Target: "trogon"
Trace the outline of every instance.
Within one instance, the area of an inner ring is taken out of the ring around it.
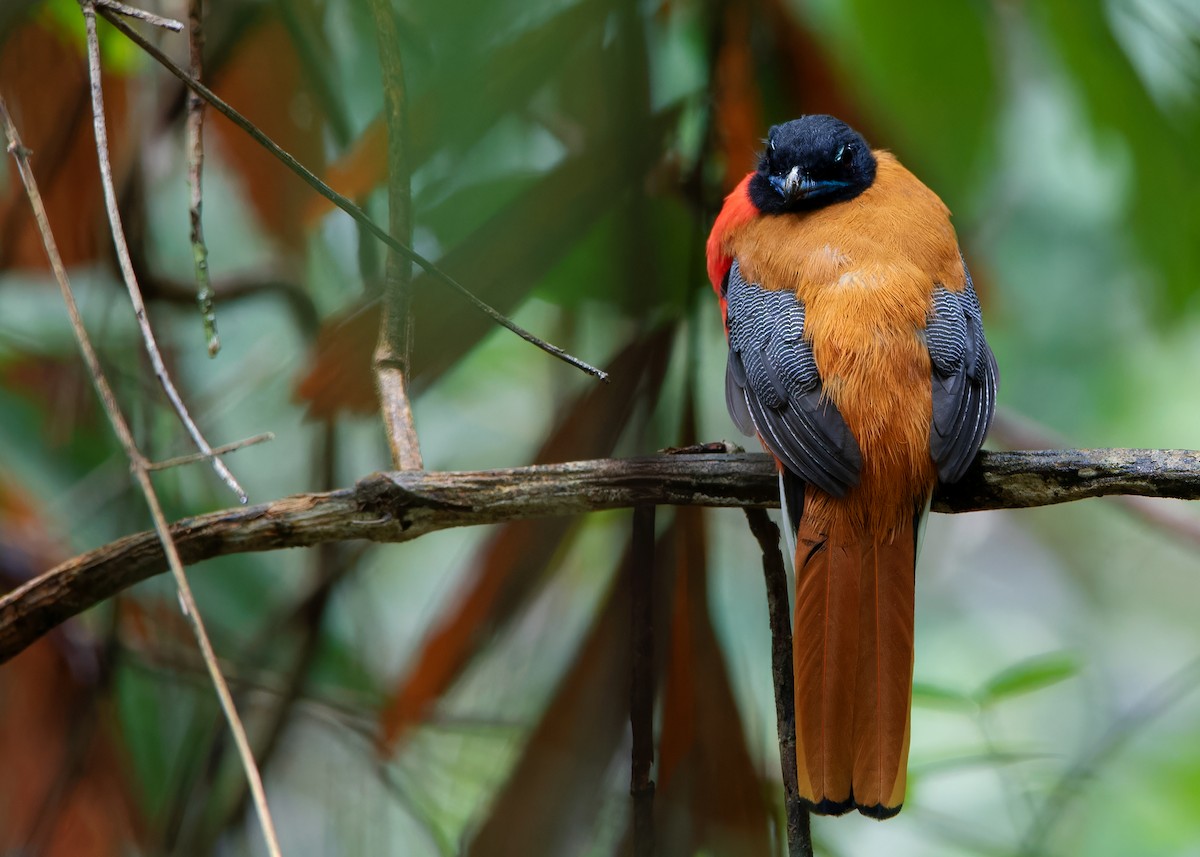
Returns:
[[[796,571],[793,648],[799,794],[817,814],[840,814],[854,808],[877,819],[899,812],[904,798],[909,743],[914,631],[914,580],[917,540],[935,485],[957,481],[972,462],[993,418],[998,376],[995,359],[984,337],[980,306],[944,203],[887,151],[871,149],[858,132],[830,115],[809,115],[771,128],[757,167],[728,196],[707,241],[708,274],[720,300],[728,343],[726,394],[729,413],[742,432],[756,436],[778,464],[782,504]]]

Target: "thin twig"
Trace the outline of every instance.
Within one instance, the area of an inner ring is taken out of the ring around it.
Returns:
[[[292,660],[283,674],[283,681],[260,719],[255,744],[259,771],[267,771],[283,744],[295,703],[300,701],[322,639],[320,632],[336,585],[356,568],[367,546],[331,543],[317,546],[309,558],[313,568],[314,587],[301,598],[264,624],[263,629],[244,648],[244,664],[263,664],[269,654],[274,658],[282,637],[300,636],[289,656]],[[328,419],[321,426],[314,456],[317,483],[324,491],[335,487],[338,445],[336,420]],[[215,803],[221,804],[221,791],[228,791],[217,822],[208,827],[213,838],[245,815],[250,793],[239,780],[232,784],[228,790],[219,789],[214,792]],[[186,849],[187,853],[211,853],[216,843],[203,838],[204,831],[201,839]]]
[[[764,454],[653,455],[644,458],[583,461],[476,472],[409,472],[370,475],[349,489],[291,496],[268,504],[217,511],[177,522],[171,529],[181,554],[188,564],[223,555],[297,547],[354,539],[391,543],[409,541],[434,531],[524,519],[556,517],[649,504],[721,507],[773,507],[779,503],[775,462]],[[938,490],[933,511],[956,512],[1036,507],[1117,493],[1200,499],[1200,454],[1189,451],[1110,449],[981,453],[962,482]],[[125,537],[70,560],[0,597],[0,664],[9,659],[58,624],[141,580],[165,570],[163,553],[153,532]]]
[[[0,97],[0,121],[4,126],[8,151],[14,156],[41,234],[51,267],[60,288],[79,347],[110,422],[127,456],[151,514],[159,544],[176,582],[182,609],[192,628],[212,682],[239,748],[259,813],[269,853],[274,857],[280,857],[279,846],[261,782],[243,727],[217,663],[215,655],[186,577],[182,560],[151,481],[146,460],[139,449],[102,369],[78,310],[66,272],[49,224],[44,206],[29,164],[28,151],[21,143],[4,101]],[[84,0],[82,5],[89,22],[89,38],[94,40],[95,32],[90,0]]]
[[[601,380],[608,380],[608,374],[532,334],[476,296],[442,269],[409,247],[395,240],[351,200],[334,190],[264,134],[230,105],[180,67],[118,17],[101,8],[98,13],[187,86],[199,94],[218,111],[246,133],[321,195],[346,213],[378,239],[432,276],[436,280],[458,292],[476,308],[496,322],[547,353]]]
[[[374,365],[383,421],[394,468],[400,470],[422,470],[423,464],[408,389],[408,380],[411,376],[411,351],[414,325],[411,310],[411,262],[389,246],[385,268],[385,284],[378,341],[374,356]],[[391,0],[370,0],[383,79],[384,109],[387,131],[389,234],[396,242],[408,246],[412,245],[411,173],[406,84],[402,58],[399,47],[400,37]]]
[[[650,777],[654,754],[653,719],[655,692],[654,612],[655,526],[655,506],[641,505],[633,509],[630,572],[631,633],[630,718],[632,736],[630,792],[633,804],[633,857],[653,857],[655,852],[654,809],[655,783]]]
[[[210,454],[200,453],[194,453],[154,462],[148,461],[145,465],[149,471],[163,470],[198,462],[206,461],[213,455],[222,455],[265,442],[273,441],[275,437],[274,433],[266,432],[241,440],[215,447]]]
[[[268,852],[273,857],[282,857],[273,819],[270,813],[261,776],[256,764],[245,729],[216,661],[216,657],[185,575],[182,562],[168,528],[165,517],[151,483],[148,472],[143,466],[135,471],[150,509],[157,531],[163,534],[162,544],[177,585],[182,610],[190,623],[236,745],[259,818]]]
[[[307,689],[298,698],[299,713],[331,729],[354,734],[366,745],[377,731],[377,718],[373,713],[378,700],[367,695],[344,690],[336,692],[318,691]],[[185,683],[190,687],[208,687],[208,678],[203,665],[183,651],[175,650],[168,652],[147,649],[140,640],[121,640],[126,652],[131,656],[124,664],[146,672],[164,683]],[[280,680],[276,671],[256,671],[233,660],[221,659],[220,664],[229,684],[238,694],[255,693],[277,698],[289,693],[288,684]],[[520,726],[480,719],[455,718],[451,721],[435,720],[427,724],[429,728],[450,732],[458,731],[507,730],[515,734],[519,732]]]
[[[196,278],[196,300],[200,311],[209,357],[215,357],[220,348],[220,340],[217,332],[213,290],[211,284],[208,262],[208,251],[204,237],[202,221],[202,179],[204,156],[203,140],[204,100],[189,89],[186,100],[186,144],[190,198],[189,212],[191,241]],[[189,72],[197,80],[202,79],[204,42],[203,17],[203,0],[188,0]]]
[[[745,513],[749,526],[761,548],[772,642],[772,671],[777,721],[777,732],[784,796],[789,857],[813,857],[809,813],[799,797],[795,724],[792,635],[786,570],[779,545],[779,530],[763,509],[746,509]]]
[[[177,20],[165,17],[113,0],[95,0],[95,5],[123,16],[138,19],[155,26],[176,32],[184,30],[184,25]]]
[[[93,0],[80,0],[87,33],[87,46],[95,141],[108,217],[119,264],[153,370],[179,418],[201,452],[211,455],[212,449],[192,419],[167,371],[150,325],[142,296],[138,286],[119,213],[111,167],[101,79],[99,45],[96,30],[96,8]],[[219,457],[213,456],[212,467],[244,504],[247,500],[246,493]],[[120,27],[127,26],[114,12],[101,10],[107,20],[118,22]]]

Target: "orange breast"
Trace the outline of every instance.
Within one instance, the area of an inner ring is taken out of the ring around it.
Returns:
[[[875,183],[857,198],[812,212],[758,217],[726,233],[724,249],[739,261],[744,277],[766,288],[793,290],[806,306],[805,337],[811,342],[827,395],[840,411],[859,444],[864,464],[860,484],[840,500],[825,498],[828,505],[805,509],[805,515],[823,516],[834,506],[840,506],[858,523],[888,540],[910,521],[913,503],[923,503],[936,481],[936,469],[928,451],[931,411],[930,359],[922,337],[936,283],[956,292],[965,287],[965,275],[949,213],[942,201],[886,152],[876,152],[878,165]]]

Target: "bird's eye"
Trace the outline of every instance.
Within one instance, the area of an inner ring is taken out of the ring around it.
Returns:
[[[775,140],[769,138],[766,140],[767,148],[764,154],[763,160],[769,169],[773,169],[776,152]]]
[[[839,146],[834,158],[835,162],[840,164],[845,162],[852,153],[853,149],[853,145],[848,143]]]

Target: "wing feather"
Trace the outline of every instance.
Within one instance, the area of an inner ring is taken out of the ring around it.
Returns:
[[[729,412],[743,433],[757,433],[764,444],[792,472],[831,495],[841,496],[858,481],[861,465],[861,451],[838,410],[824,394],[811,346],[804,338],[805,307],[793,292],[767,289],[746,282],[735,259],[729,271],[726,288],[729,349],[726,378],[726,395]]]
[[[957,481],[971,464],[981,446],[994,414],[998,379],[997,364],[984,336],[981,309],[969,275],[966,271],[966,289],[954,293],[940,286],[934,288],[932,312],[925,331],[932,364],[932,422],[930,434],[930,452],[938,467],[939,478],[945,483]]]

